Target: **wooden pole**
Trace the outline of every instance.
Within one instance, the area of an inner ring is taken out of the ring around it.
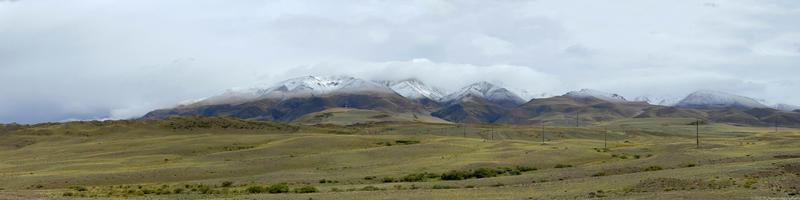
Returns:
[[[544,127],[544,123],[543,125],[542,123],[541,128],[542,144],[545,144],[545,136]]]
[[[698,150],[700,148],[699,143],[699,130],[700,120],[698,119],[696,123],[696,146]]]
[[[491,140],[495,140],[492,138],[494,138],[494,134],[493,127],[490,127]]]
[[[606,126],[604,129],[604,148],[607,149],[607,135],[608,131]]]

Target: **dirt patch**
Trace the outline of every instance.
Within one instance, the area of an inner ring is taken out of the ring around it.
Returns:
[[[795,154],[793,155],[778,155],[774,156],[774,158],[779,159],[785,159],[800,158],[800,155]]]
[[[734,182],[731,180],[706,180],[696,179],[688,180],[673,178],[653,178],[647,179],[641,181],[637,184],[627,189],[627,191],[634,192],[649,192],[672,191],[698,190],[707,189],[720,189],[729,187],[734,185]]]
[[[781,166],[782,170],[783,170],[789,173],[800,174],[800,163],[792,163],[788,164],[785,164]]]

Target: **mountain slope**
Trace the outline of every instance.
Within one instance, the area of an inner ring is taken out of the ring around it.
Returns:
[[[625,102],[617,100],[613,102],[590,96],[565,95],[561,96],[532,100],[513,109],[499,121],[504,123],[521,124],[541,124],[576,125],[576,118],[579,118],[582,124],[633,117],[643,112],[644,109],[653,106],[643,102]]]
[[[401,113],[412,112],[426,113],[420,105],[406,98],[399,95],[387,87],[371,81],[367,81],[350,77],[322,77],[309,76],[286,80],[266,89],[251,89],[246,91],[253,91],[249,99],[232,103],[213,104],[208,101],[197,102],[191,105],[153,111],[145,115],[144,118],[165,118],[171,116],[228,116],[246,119],[290,121],[308,113],[317,112],[330,108],[339,107],[366,109],[371,109],[388,112],[397,112]],[[220,95],[208,99],[224,99],[228,97]],[[233,102],[231,101],[219,101],[223,102]]]
[[[595,90],[589,89],[582,89],[578,91],[572,91],[565,94],[564,96],[575,98],[587,98],[591,97],[611,102],[626,102],[627,100],[623,97],[621,95],[603,92]]]
[[[454,93],[448,95],[443,98],[441,102],[453,103],[476,100],[474,99],[483,99],[491,103],[507,107],[511,107],[519,105],[525,102],[521,97],[507,89],[487,82],[482,81],[467,86]]]
[[[768,107],[756,100],[751,98],[727,93],[716,91],[703,90],[692,93],[675,105],[676,107],[687,108],[737,108],[741,109],[764,108]]]
[[[402,96],[413,100],[417,100],[426,98],[438,102],[445,96],[441,89],[429,86],[417,79],[412,78],[398,81],[377,81],[383,84]]]

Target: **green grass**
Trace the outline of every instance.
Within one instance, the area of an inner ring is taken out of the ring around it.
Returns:
[[[0,129],[0,199],[61,198],[90,197],[103,198],[151,198],[184,199],[208,198],[307,199],[377,199],[388,195],[400,199],[465,199],[507,197],[514,199],[580,199],[592,196],[614,198],[648,198],[657,192],[664,199],[680,198],[721,199],[759,197],[786,197],[800,187],[800,172],[794,166],[800,166],[800,130],[784,128],[776,134],[771,128],[743,127],[721,124],[701,125],[701,149],[696,149],[691,119],[628,119],[587,127],[545,127],[545,144],[541,142],[541,127],[471,125],[467,127],[443,123],[390,122],[365,125],[292,125],[221,118],[179,118],[160,121],[133,121],[56,123]],[[604,130],[608,130],[608,148],[604,148]],[[493,130],[495,140],[488,134]]]

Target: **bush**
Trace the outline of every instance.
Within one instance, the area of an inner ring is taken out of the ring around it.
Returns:
[[[80,192],[87,191],[87,188],[86,188],[82,186],[74,186],[70,187],[70,188]]]
[[[516,166],[516,169],[521,172],[525,172],[538,170],[539,169],[535,167],[521,166]]]
[[[568,168],[573,167],[572,165],[564,164],[558,164],[553,167],[555,168]]]
[[[271,193],[285,193],[289,192],[289,189],[288,184],[284,183],[281,183],[272,185],[268,188],[268,192]]]
[[[663,169],[662,167],[658,166],[650,166],[646,168],[645,167],[644,171],[658,171]]]
[[[592,175],[594,177],[606,176],[607,174],[604,172],[598,172]]]
[[[420,143],[420,141],[410,140],[396,140],[395,143],[405,145],[416,144]]]
[[[267,191],[267,188],[260,186],[251,186],[246,189],[246,191],[249,193],[263,193]]]
[[[374,191],[383,190],[383,189],[373,186],[366,186],[360,189],[362,191]]]
[[[450,170],[452,171],[445,173],[441,175],[441,179],[444,180],[463,180],[469,178],[470,178],[471,174],[465,171]]]
[[[69,197],[73,196],[74,194],[71,192],[66,192],[62,194],[62,196]]]
[[[434,189],[454,189],[459,188],[454,186],[440,185],[435,185],[431,188]]]
[[[293,191],[296,193],[313,193],[318,192],[318,189],[312,186],[308,185],[309,186],[304,186],[300,188],[297,188]]]
[[[391,177],[384,177],[382,180],[382,182],[387,183],[395,182],[395,179]]]
[[[173,193],[178,194],[179,194],[183,193],[184,189],[182,188],[177,188],[173,190]]]
[[[234,184],[233,183],[232,181],[226,181],[222,182],[221,186],[224,187],[230,187]]]
[[[499,170],[484,168],[480,168],[473,171],[472,176],[476,178],[481,178],[496,177],[497,175],[503,173]]]

